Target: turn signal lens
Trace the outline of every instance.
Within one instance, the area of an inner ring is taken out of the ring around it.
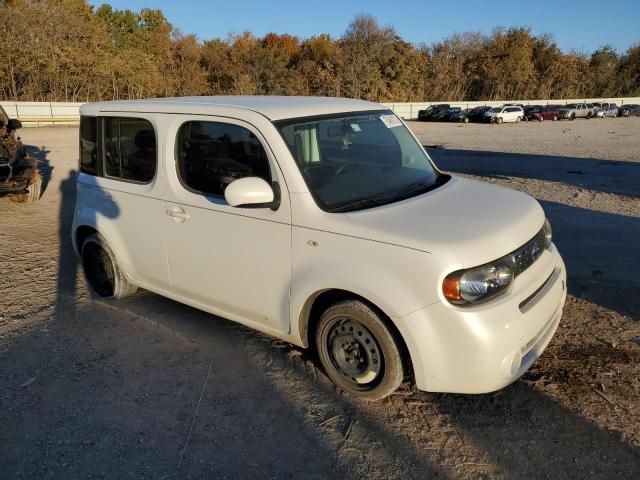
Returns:
[[[445,278],[443,285],[443,292],[446,299],[454,303],[462,300],[462,298],[460,295],[458,278],[451,276]]]

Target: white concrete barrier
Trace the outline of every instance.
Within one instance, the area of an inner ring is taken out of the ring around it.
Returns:
[[[84,103],[58,102],[22,102],[0,101],[0,105],[6,112],[10,118],[18,118],[27,126],[45,126],[55,124],[77,124],[79,120],[79,108]],[[569,99],[555,100],[551,99],[541,100],[515,100],[493,101],[451,101],[429,102],[393,103],[383,103],[403,119],[416,119],[419,111],[430,105],[446,103],[456,107],[460,107],[464,109],[487,105],[492,106],[498,106],[508,103],[513,103],[527,105],[540,105],[557,104],[564,105],[569,103],[596,102],[612,102],[621,105],[635,103],[640,103],[640,97],[628,97],[624,98],[610,98],[598,99],[594,98],[580,99]]]

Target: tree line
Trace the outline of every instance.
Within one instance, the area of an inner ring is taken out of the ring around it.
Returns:
[[[339,39],[323,34],[304,39],[292,35],[270,33],[261,38],[247,32],[202,41],[173,27],[159,9],[117,10],[106,4],[95,9],[84,0],[0,0],[0,99],[22,101],[84,101],[194,95],[236,94],[341,96],[384,102],[441,101],[640,96],[640,42],[621,54],[606,45],[591,53],[563,52],[549,35],[536,36],[527,28],[497,28],[489,35],[474,33],[455,34],[437,43],[414,45],[402,39],[392,27],[381,25],[370,15],[356,16]]]

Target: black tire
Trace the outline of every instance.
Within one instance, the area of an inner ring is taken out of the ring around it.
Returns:
[[[501,117],[497,117],[495,122],[498,124],[502,124],[503,123],[503,119]]]
[[[15,195],[14,200],[18,203],[24,203],[29,204],[37,202],[40,199],[42,187],[42,176],[39,170],[35,170],[32,178],[30,183],[27,188],[27,192]]]
[[[570,121],[572,121],[576,119],[576,115],[575,114],[571,114],[569,118]]]
[[[386,397],[395,391],[404,379],[403,353],[400,342],[393,331],[387,327],[382,315],[361,301],[355,300],[345,300],[328,307],[321,316],[316,329],[315,340],[319,357],[325,372],[333,382],[347,392],[364,399],[374,401]]]
[[[91,234],[83,242],[81,249],[83,269],[86,277],[93,290],[100,296],[106,298],[121,299],[132,295],[136,292],[137,287],[128,281],[119,265],[113,252],[101,235],[97,234]]]

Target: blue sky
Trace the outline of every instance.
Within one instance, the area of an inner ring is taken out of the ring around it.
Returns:
[[[356,13],[371,13],[382,25],[392,25],[405,40],[415,43],[438,41],[456,32],[477,31],[488,33],[496,26],[528,26],[537,34],[551,34],[562,49],[589,52],[604,44],[610,44],[621,53],[640,39],[640,0],[509,0],[443,0],[436,2],[428,0],[326,0],[320,1],[296,0],[235,0],[229,1],[209,0],[113,0],[108,2],[90,0],[94,4],[110,3],[114,8],[138,10],[145,7],[160,8],[171,23],[186,33],[196,33],[201,40],[226,37],[228,33],[250,30],[259,37],[269,32],[288,33],[304,38],[321,33],[328,33],[335,37],[340,37]]]

